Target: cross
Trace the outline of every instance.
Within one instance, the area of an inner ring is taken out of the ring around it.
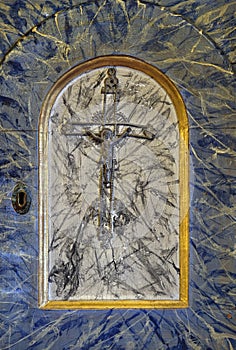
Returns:
[[[95,143],[100,145],[100,180],[99,189],[100,195],[99,222],[100,234],[103,235],[110,231],[110,237],[113,233],[114,229],[114,219],[115,215],[114,210],[114,177],[117,163],[116,156],[116,149],[118,146],[122,147],[122,141],[128,140],[130,138],[142,139],[151,141],[156,137],[152,132],[148,131],[146,125],[138,125],[126,123],[117,123],[116,116],[117,103],[119,99],[119,82],[116,76],[116,70],[114,67],[107,70],[107,76],[104,80],[104,84],[101,90],[101,94],[103,94],[103,109],[102,122],[101,124],[83,123],[76,123],[74,122],[69,125],[67,124],[66,129],[70,128],[74,129],[78,127],[82,129],[81,132],[69,131],[69,132],[64,129],[64,134],[68,136],[77,136],[90,138]],[[106,109],[107,95],[113,96],[113,122],[107,122]],[[99,127],[99,131],[95,132],[91,127]],[[138,134],[133,130],[137,130],[137,127],[140,131]],[[107,210],[108,212],[108,219],[107,216]]]

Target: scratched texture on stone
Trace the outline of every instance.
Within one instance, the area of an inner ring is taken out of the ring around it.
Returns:
[[[233,1],[111,1],[1,1],[1,47],[3,60],[1,66],[0,105],[1,190],[0,194],[1,286],[1,320],[0,343],[2,349],[163,349],[230,350],[236,348],[235,323],[235,126],[235,79],[232,68],[235,58],[234,47],[235,5]],[[37,137],[38,120],[42,102],[55,81],[70,68],[88,59],[107,54],[122,54],[131,55],[151,63],[169,76],[182,94],[188,112],[190,131],[191,189],[190,220],[190,308],[179,310],[111,310],[89,311],[40,311],[37,306],[38,210],[37,202],[38,180]],[[32,198],[31,210],[25,215],[17,215],[11,205],[11,195],[15,185],[20,180],[28,185]]]
[[[178,122],[173,103],[163,88],[153,79],[136,69],[118,66],[114,68],[104,67],[85,72],[64,87],[54,103],[48,118],[48,154],[42,162],[49,162],[48,175],[43,173],[44,178],[48,178],[48,205],[50,221],[48,225],[49,229],[49,300],[148,299],[179,299],[179,169],[179,143]]]

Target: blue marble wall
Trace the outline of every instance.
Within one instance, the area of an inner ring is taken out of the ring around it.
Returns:
[[[235,130],[236,126],[235,107],[235,77],[232,69],[235,59],[235,2],[226,0],[188,0],[184,1],[174,0],[137,1],[107,0],[90,1],[70,0],[55,1],[4,0],[0,2],[1,54],[0,93],[0,231],[1,307],[0,348],[17,350],[34,349],[114,349],[159,349],[167,350],[188,349],[219,350],[236,348],[235,267],[235,178]],[[37,200],[38,179],[37,144],[38,119],[42,102],[54,82],[68,69],[85,60],[105,54],[122,54],[131,55],[151,63],[167,74],[178,87],[187,107],[190,127],[191,189],[190,222],[190,308],[175,310],[115,310],[93,311],[40,311],[37,306],[38,213]],[[32,196],[32,207],[27,215],[16,215],[11,205],[12,190],[19,179],[29,186]]]

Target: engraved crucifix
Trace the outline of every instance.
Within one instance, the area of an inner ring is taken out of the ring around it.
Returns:
[[[123,146],[128,138],[133,138],[151,141],[156,137],[152,132],[148,131],[146,126],[142,125],[136,125],[125,123],[117,123],[117,105],[120,99],[119,92],[119,81],[116,75],[116,69],[114,68],[108,68],[106,77],[104,80],[104,84],[101,90],[101,94],[103,94],[103,104],[102,121],[99,127],[99,131],[95,132],[94,130],[88,129],[86,123],[73,123],[68,127],[80,127],[83,129],[79,133],[74,131],[64,134],[72,136],[88,137],[95,145],[100,145],[100,161],[99,159],[100,169],[99,196],[99,219],[98,223],[100,235],[112,237],[114,230],[114,222],[116,214],[114,209],[114,200],[115,196],[114,185],[114,179],[115,173],[118,167],[117,153],[117,149]],[[107,120],[107,103],[108,95],[112,96],[112,107],[113,111],[112,120]],[[139,133],[134,132],[138,129]],[[95,124],[91,126],[96,126]]]

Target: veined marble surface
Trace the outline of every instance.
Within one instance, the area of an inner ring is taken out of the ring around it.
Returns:
[[[235,61],[234,43],[235,5],[234,1],[176,1],[74,1],[12,1],[1,1],[1,47],[3,60],[1,66],[0,105],[1,190],[0,194],[1,270],[1,326],[0,341],[1,349],[140,349],[184,349],[231,350],[236,347],[235,324],[235,122],[235,78],[232,67]],[[190,304],[188,309],[178,310],[148,310],[54,311],[39,310],[37,303],[38,213],[38,178],[37,139],[38,121],[42,102],[55,81],[70,68],[88,59],[107,54],[122,54],[134,56],[151,63],[168,75],[179,88],[188,111],[190,130],[191,186],[190,225],[191,246],[190,257]],[[17,215],[11,205],[11,195],[15,185],[20,180],[27,184],[31,192],[32,202],[30,212],[25,215]]]
[[[51,108],[51,112],[44,124],[48,129],[48,142],[47,157],[43,158],[43,163],[48,162],[48,175],[42,173],[42,181],[48,176],[48,207],[49,247],[49,300],[150,299],[165,299],[170,300],[179,299],[179,228],[180,224],[179,213],[179,131],[178,120],[173,103],[165,90],[151,77],[136,69],[118,66],[90,70],[82,74],[64,87]]]

